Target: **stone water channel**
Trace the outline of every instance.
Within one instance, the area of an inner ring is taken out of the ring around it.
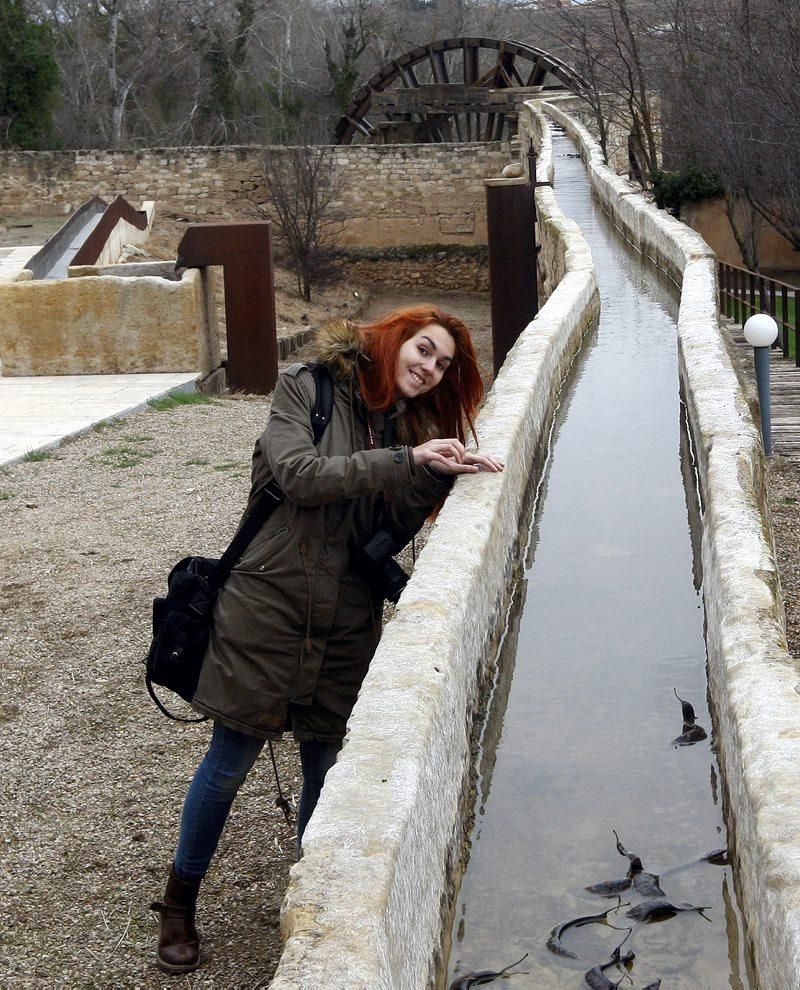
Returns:
[[[528,957],[502,985],[517,989],[581,988],[585,971],[605,961],[631,925],[623,907],[609,915],[611,926],[595,924],[570,931],[563,938],[579,959],[556,956],[545,945],[549,933],[559,923],[611,909],[618,901],[587,893],[585,886],[626,876],[629,861],[617,852],[613,832],[657,875],[668,900],[706,907],[705,918],[693,912],[635,928],[626,945],[637,954],[625,986],[641,988],[660,978],[662,990],[755,988],[731,868],[697,860],[727,843],[721,782],[706,694],[704,627],[697,526],[699,511],[678,386],[676,326],[678,292],[623,240],[595,201],[574,146],[562,133],[554,132],[555,190],[561,209],[578,223],[593,253],[602,302],[598,332],[587,337],[563,392],[553,431],[550,456],[536,502],[522,578],[517,588],[480,746],[474,828],[468,865],[455,906],[447,984],[472,970],[500,969],[528,952]],[[672,689],[691,703],[709,738],[687,747],[670,744],[683,730],[682,711]],[[637,905],[644,899],[630,889],[622,895],[623,904]]]

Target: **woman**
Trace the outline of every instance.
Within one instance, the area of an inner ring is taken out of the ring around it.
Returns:
[[[464,323],[432,306],[416,306],[361,327],[343,321],[330,324],[317,335],[318,359],[332,372],[333,414],[316,448],[310,419],[315,397],[314,379],[305,365],[294,364],[279,377],[268,423],[253,455],[250,507],[265,484],[274,479],[286,496],[244,552],[219,594],[213,631],[192,705],[215,721],[210,747],[188,790],[182,815],[180,836],[164,899],[152,906],[161,915],[157,963],[169,972],[186,972],[200,965],[199,938],[194,925],[195,900],[236,794],[264,744],[290,728],[299,743],[303,778],[297,825],[298,856],[304,830],[344,737],[346,724],[380,637],[383,595],[373,574],[366,576],[360,550],[378,531],[388,531],[396,544],[405,545],[445,497],[456,474],[503,470],[499,459],[464,450],[465,435],[483,392],[474,349]]]

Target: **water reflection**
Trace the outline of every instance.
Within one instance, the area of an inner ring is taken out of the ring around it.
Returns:
[[[677,297],[614,233],[589,193],[581,162],[563,157],[569,143],[556,136],[556,196],[588,237],[598,271],[602,309],[598,331],[577,362],[558,413],[553,447],[539,494],[517,607],[512,614],[480,753],[480,782],[471,857],[456,906],[449,980],[470,970],[499,969],[528,951],[529,957],[507,985],[515,989],[579,988],[583,971],[604,960],[625,934],[595,923],[569,932],[578,960],[554,955],[544,944],[557,923],[606,910],[614,903],[584,890],[588,884],[623,876],[629,865],[616,849],[613,831],[642,857],[644,869],[662,876],[664,893],[674,904],[710,905],[708,920],[689,912],[655,924],[630,925],[621,908],[613,925],[634,928],[629,941],[636,953],[631,986],[640,987],[660,977],[664,990],[754,986],[745,966],[740,916],[727,867],[715,866],[699,858],[726,843],[724,823],[716,794],[716,761],[710,739],[673,749],[682,713],[673,691],[692,702],[699,723],[711,730],[706,690],[697,497],[686,437],[680,427],[676,339]]]

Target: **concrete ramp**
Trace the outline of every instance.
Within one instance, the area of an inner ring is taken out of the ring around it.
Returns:
[[[68,277],[68,271],[71,266],[115,263],[125,243],[141,243],[148,238],[154,212],[154,203],[144,203],[142,210],[137,210],[120,195],[110,204],[96,195],[79,207],[45,244],[28,259],[25,268],[32,273],[32,279],[59,279]]]

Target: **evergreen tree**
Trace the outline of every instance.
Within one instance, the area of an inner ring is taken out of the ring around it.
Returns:
[[[23,0],[0,0],[0,147],[32,148],[40,145],[50,130],[53,104],[58,84],[58,71],[54,53],[53,37],[49,26],[30,19]]]

